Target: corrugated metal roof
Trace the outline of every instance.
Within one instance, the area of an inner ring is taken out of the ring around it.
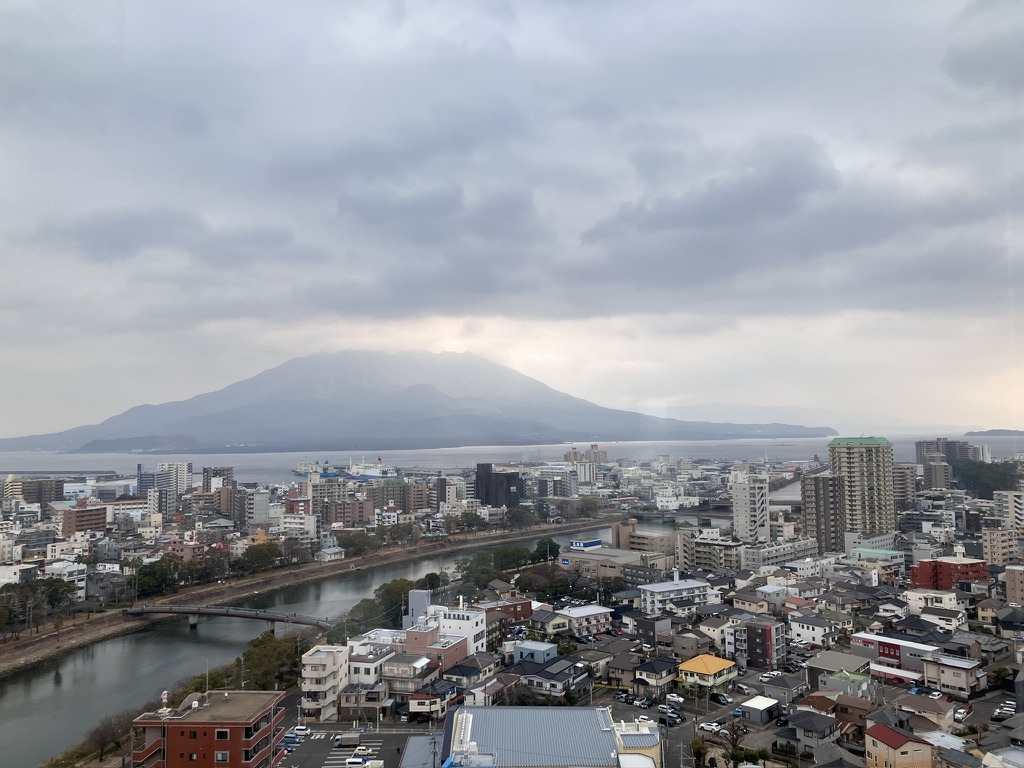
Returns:
[[[588,767],[617,767],[617,742],[607,710],[594,708],[552,707],[482,707],[468,706],[460,708],[458,716],[462,723],[470,715],[469,726],[464,739],[475,743],[480,754],[494,754],[497,768],[534,768],[542,766],[561,765]],[[452,752],[458,748],[453,742]]]

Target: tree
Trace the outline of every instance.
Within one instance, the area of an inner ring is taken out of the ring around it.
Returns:
[[[77,595],[77,590],[74,585],[59,578],[51,576],[37,582],[38,590],[51,610],[55,610],[71,603]]]
[[[427,574],[416,582],[416,589],[427,589],[432,591],[441,587],[441,577],[437,572],[432,572]]]
[[[514,529],[520,529],[532,527],[538,522],[535,513],[527,507],[519,506],[515,506],[508,510],[506,517],[508,526]]]
[[[346,557],[351,556],[358,556],[370,551],[374,543],[372,537],[364,532],[354,532],[356,533],[338,535],[337,539],[338,545],[345,550]]]
[[[580,499],[577,509],[577,514],[581,517],[592,517],[596,515],[599,510],[599,504],[596,498],[587,496]]]
[[[247,649],[239,661],[239,666],[244,666],[246,678],[251,687],[260,690],[273,690],[277,688],[277,683],[284,681],[285,677],[298,664],[297,651],[297,638],[293,636],[277,638],[272,631],[268,631],[248,643]]]
[[[275,542],[267,542],[260,544],[252,545],[246,549],[241,558],[243,569],[249,572],[256,573],[270,569],[278,560],[281,556],[280,546]]]
[[[538,541],[531,558],[534,563],[547,562],[553,558],[556,558],[560,552],[560,545],[550,537],[544,537]]]
[[[280,542],[280,550],[284,563],[297,565],[311,561],[311,555],[308,547],[304,545],[296,537],[289,537]]]
[[[105,751],[108,746],[113,743],[118,742],[121,734],[118,728],[117,718],[112,715],[108,715],[100,720],[98,724],[86,735],[86,743],[99,752],[99,761],[102,762]]]
[[[498,548],[494,551],[493,556],[495,569],[505,571],[515,568],[530,562],[532,554],[528,548],[520,546]]]
[[[396,579],[381,585],[374,591],[374,598],[380,613],[385,617],[379,626],[397,628],[401,626],[401,618],[405,611],[406,601],[409,590],[416,588],[414,583],[407,579]]]

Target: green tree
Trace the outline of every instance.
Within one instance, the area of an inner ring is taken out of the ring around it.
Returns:
[[[594,497],[588,497],[590,496],[581,498],[577,507],[577,514],[581,517],[593,517],[599,512],[599,501]]]
[[[357,532],[339,535],[337,538],[338,545],[345,550],[346,557],[353,556],[358,556],[364,554],[372,549],[374,543],[372,537],[364,532]]]
[[[278,688],[278,684],[285,681],[298,664],[297,647],[298,639],[293,636],[277,638],[272,631],[268,631],[251,641],[238,663],[239,668],[244,667],[247,687],[263,690],[274,690]]]
[[[281,558],[281,551],[279,545],[275,542],[268,542],[260,544],[252,545],[246,549],[241,558],[243,569],[248,572],[257,573],[270,569]]]
[[[300,540],[294,537],[289,537],[280,542],[281,556],[285,564],[297,565],[309,562],[311,559],[311,554],[308,546],[304,545]]]
[[[487,521],[480,515],[476,512],[472,511],[465,511],[460,516],[460,521],[467,531],[482,530],[487,529]]]
[[[544,537],[538,541],[531,558],[533,562],[538,563],[547,562],[557,557],[560,552],[560,545],[550,537]]]
[[[427,574],[416,582],[416,588],[420,589],[437,590],[442,584],[442,580],[440,574],[432,572]]]
[[[525,528],[533,527],[537,522],[536,514],[529,508],[521,506],[515,506],[508,510],[506,517],[507,524],[510,528],[518,530]]]
[[[521,566],[531,561],[532,553],[528,548],[520,546],[498,548],[493,552],[494,560],[494,566],[496,570],[507,571]]]
[[[1019,475],[1019,470],[1016,462],[999,462],[989,463],[966,460],[955,460],[950,462],[952,469],[960,487],[972,492],[979,498],[992,500],[994,490],[1010,490],[1013,479]]]
[[[37,589],[50,609],[54,611],[73,602],[77,594],[77,590],[74,585],[59,578],[51,576],[37,582]]]
[[[415,587],[414,583],[407,579],[397,579],[378,586],[374,593],[374,599],[380,612],[384,617],[379,626],[390,628],[397,628],[401,626],[401,618],[405,611],[408,592]]]

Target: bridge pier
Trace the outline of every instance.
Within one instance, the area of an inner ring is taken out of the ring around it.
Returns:
[[[188,614],[189,626],[190,630],[198,629],[199,617],[199,613],[193,614]]]
[[[274,634],[276,624],[277,623],[273,620],[267,619],[266,623],[270,632]]]

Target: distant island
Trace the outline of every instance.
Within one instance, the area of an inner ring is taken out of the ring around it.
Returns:
[[[1024,430],[1006,429],[990,429],[986,430],[970,431],[965,433],[965,436],[974,437],[1011,437],[1024,436]]]

